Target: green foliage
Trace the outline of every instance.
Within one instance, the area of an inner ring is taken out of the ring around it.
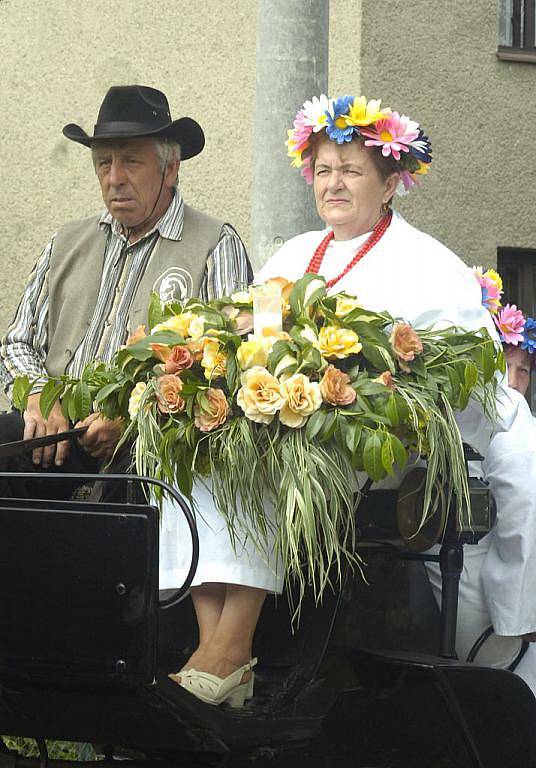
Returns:
[[[342,557],[356,564],[353,552],[355,507],[364,478],[378,482],[404,468],[410,454],[425,458],[428,464],[423,522],[433,502],[433,490],[439,482],[447,499],[455,495],[459,507],[468,502],[467,482],[460,435],[453,414],[474,399],[493,417],[497,372],[504,371],[504,358],[485,328],[473,333],[458,328],[420,329],[412,353],[402,355],[390,342],[397,323],[388,313],[373,312],[348,301],[342,303],[351,309],[341,318],[336,296],[327,296],[324,279],[310,273],[296,283],[289,296],[290,313],[285,317],[284,333],[269,340],[257,339],[263,372],[278,390],[281,401],[272,414],[247,413],[238,350],[243,341],[235,317],[250,310],[250,304],[223,299],[207,303],[197,300],[162,306],[154,294],[149,305],[149,327],[160,329],[119,350],[110,364],[91,363],[78,379],[65,376],[48,380],[41,394],[41,410],[46,417],[56,401],[61,401],[64,414],[75,423],[96,409],[108,419],[123,418],[125,425],[122,443],[133,444],[137,472],[170,482],[195,503],[194,484],[211,475],[213,496],[235,542],[249,536],[266,556],[273,542],[288,579],[298,582],[301,593],[309,580],[319,598],[328,583],[330,568],[340,571]],[[281,394],[294,375],[304,377],[310,392],[302,395],[310,407],[299,428],[287,426],[282,412],[291,405]],[[326,397],[320,385],[329,367],[337,369],[347,396],[339,400]],[[198,420],[212,415],[214,390],[219,390],[228,409],[212,431],[202,432]],[[13,396],[16,407],[24,410],[34,383],[23,376],[15,381]],[[196,357],[204,342],[217,342],[218,368],[213,360]],[[181,370],[165,369],[174,349],[187,358]],[[165,400],[162,388],[175,381],[175,402]],[[190,317],[175,318],[185,311],[197,317],[195,336],[190,336]],[[335,349],[321,347],[320,338],[330,338]]]

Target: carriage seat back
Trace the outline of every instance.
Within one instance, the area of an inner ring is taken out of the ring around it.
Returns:
[[[25,679],[55,685],[138,685],[154,681],[157,665],[158,589],[158,510],[149,505],[103,504],[80,501],[50,501],[19,499],[0,499],[0,682]]]

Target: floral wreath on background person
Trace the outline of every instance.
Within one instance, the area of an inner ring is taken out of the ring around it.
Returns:
[[[473,272],[482,289],[482,304],[491,314],[498,331],[501,342],[506,345],[518,346],[532,356],[536,351],[536,319],[524,314],[515,304],[501,305],[501,297],[503,293],[503,282],[498,272],[491,268],[485,271],[480,267],[473,267]],[[533,367],[536,367],[536,357],[531,357]]]
[[[288,131],[287,148],[294,167],[302,168],[301,173],[310,185],[313,180],[313,171],[311,163],[311,138],[324,130],[327,137],[341,145],[357,136],[363,138],[365,147],[379,149],[384,157],[391,157],[398,162],[400,169],[400,183],[397,191],[402,194],[419,184],[419,176],[426,174],[432,161],[431,143],[417,122],[386,107],[380,110],[381,100],[367,100],[365,96],[356,97],[347,95],[337,98],[329,98],[323,94],[305,102],[294,118],[293,128]]]

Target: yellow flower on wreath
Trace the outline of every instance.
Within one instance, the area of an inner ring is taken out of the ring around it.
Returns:
[[[265,367],[268,360],[269,351],[266,345],[258,338],[253,337],[243,343],[238,348],[236,354],[237,362],[242,370],[246,370],[255,366]]]
[[[179,315],[175,315],[154,326],[151,331],[151,333],[168,330],[176,332],[186,338],[190,335],[190,324],[199,317],[191,311],[188,311]]]
[[[380,110],[381,100],[371,100],[367,103],[366,97],[362,96],[355,98],[347,116],[343,117],[347,126],[367,126],[384,117],[389,110]]]
[[[226,355],[222,351],[222,346],[219,341],[210,339],[204,342],[203,357],[201,361],[201,365],[204,369],[206,379],[215,378],[225,376],[227,364]]]
[[[241,379],[242,385],[237,394],[237,403],[243,411],[247,418],[255,422],[267,424],[271,423],[275,415],[284,404],[279,380],[275,377],[265,368],[261,366],[254,366],[242,374]]]
[[[279,420],[285,425],[292,428],[300,428],[305,424],[309,416],[320,408],[322,404],[322,397],[319,382],[312,382],[305,374],[298,373],[288,376],[281,376],[281,393],[285,401],[279,413]]]
[[[337,297],[335,313],[336,317],[343,317],[345,316],[355,309],[362,308],[361,304],[356,298],[344,295]]]
[[[353,331],[349,329],[332,326],[326,326],[320,329],[318,340],[318,346],[321,353],[324,357],[329,358],[335,357],[341,359],[360,352],[362,348],[358,335]]]
[[[144,382],[138,382],[132,391],[129,399],[128,410],[130,417],[134,420],[138,414],[142,397],[148,385]]]

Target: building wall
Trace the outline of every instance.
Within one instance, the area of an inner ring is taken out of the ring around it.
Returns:
[[[138,83],[161,88],[169,98],[173,118],[188,115],[198,120],[205,130],[207,141],[203,154],[182,164],[180,175],[185,198],[196,207],[231,221],[246,238],[249,234],[250,174],[252,143],[251,121],[254,101],[256,0],[204,0],[202,4],[171,0],[120,0],[114,4],[106,0],[0,0],[0,25],[2,44],[2,85],[0,92],[2,183],[0,187],[0,243],[2,262],[2,290],[0,294],[0,332],[4,331],[18,301],[26,276],[53,232],[66,221],[98,212],[102,204],[88,149],[65,139],[60,130],[71,121],[92,132],[103,96],[110,85]]]
[[[443,241],[470,264],[495,265],[497,248],[503,246],[536,248],[536,234],[533,219],[536,202],[532,137],[536,116],[536,65],[500,61],[496,58],[498,3],[494,0],[475,0],[464,2],[433,3],[433,12],[429,0],[395,0],[387,6],[372,0],[362,0],[361,80],[363,92],[370,98],[383,97],[383,103],[421,122],[432,141],[434,153],[432,168],[420,187],[397,205],[409,221]]]

